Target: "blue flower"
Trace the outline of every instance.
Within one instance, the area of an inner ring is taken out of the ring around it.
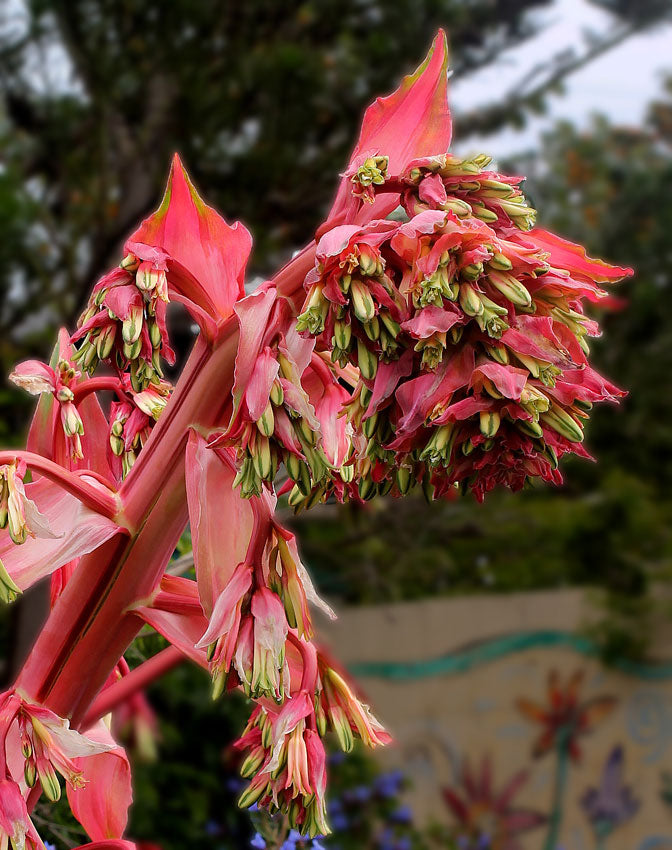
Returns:
[[[48,842],[44,842],[44,844],[45,850],[57,850],[56,844],[52,844]]]
[[[291,829],[289,834],[287,838],[281,846],[280,850],[296,850],[297,843],[301,840],[301,835],[296,829]]]
[[[389,798],[393,797],[399,792],[403,779],[402,771],[396,770],[395,771],[380,775],[375,782],[375,789],[382,797]]]
[[[265,850],[266,846],[266,842],[260,833],[257,832],[251,841],[250,846],[256,850]]]
[[[349,825],[349,819],[345,814],[341,812],[335,813],[330,813],[330,817],[331,825],[335,831],[343,831],[347,829]]]
[[[313,839],[312,846],[312,850],[326,850],[325,845],[322,844],[320,840],[316,838],[317,839]]]
[[[394,823],[403,824],[409,824],[412,820],[412,811],[408,805],[402,805],[391,814],[389,819]]]

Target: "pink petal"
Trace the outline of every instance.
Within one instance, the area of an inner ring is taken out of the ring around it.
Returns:
[[[409,376],[413,370],[413,352],[407,349],[398,360],[380,364],[377,371],[372,394],[364,419],[368,418],[375,413],[383,402],[393,394],[402,378]]]
[[[471,384],[479,390],[483,382],[478,376],[489,378],[502,395],[510,399],[519,400],[528,378],[528,371],[508,365],[504,365],[493,362],[488,362],[477,367],[473,374]]]
[[[238,320],[240,331],[238,347],[235,364],[233,395],[235,416],[238,409],[245,390],[251,379],[258,355],[261,350],[268,323],[276,298],[276,293],[273,288],[259,289],[236,304],[235,311]]]
[[[242,597],[247,593],[252,584],[252,567],[241,562],[236,568],[231,578],[216,600],[208,626],[206,630],[196,644],[197,648],[207,647],[221,636],[228,633],[231,629],[239,609]]]
[[[245,399],[250,419],[254,421],[258,420],[262,415],[269,402],[269,397],[273,383],[278,374],[279,368],[278,362],[270,348],[266,347],[257,357],[250,380],[245,390]]]
[[[105,295],[105,304],[115,315],[119,319],[125,319],[129,315],[131,308],[141,308],[143,304],[143,298],[141,293],[134,284],[130,283],[125,286],[119,286],[111,288]]]
[[[331,257],[339,255],[348,245],[351,238],[362,230],[358,225],[348,224],[344,224],[333,228],[326,232],[319,240],[316,251],[316,258],[322,261]]]
[[[109,751],[97,755],[76,759],[75,763],[82,772],[86,783],[83,787],[75,789],[67,785],[67,797],[74,815],[94,841],[121,838],[126,827],[128,816],[128,810],[132,801],[131,770],[124,748],[117,745],[102,720],[95,728],[87,732],[87,737],[98,740],[110,747]]]
[[[466,346],[454,358],[445,358],[435,373],[428,373],[411,380],[400,386],[395,395],[403,414],[397,429],[397,434],[413,432],[431,412],[435,405],[456,390],[468,385],[474,366],[474,351],[470,346]]]
[[[56,381],[54,370],[46,364],[36,360],[30,360],[17,364],[9,377],[13,383],[31,394],[36,395],[43,393],[50,393],[54,391],[56,386]]]
[[[276,656],[280,653],[284,646],[288,630],[288,625],[283,604],[278,596],[267,588],[261,588],[252,595],[251,609],[254,620],[254,641],[263,648],[272,651]]]
[[[10,539],[7,530],[0,531],[0,559],[16,584],[23,590],[68,562],[94,550],[121,530],[115,522],[83,506],[79,500],[48,479],[41,478],[36,482],[26,485],[26,493],[46,518],[56,538],[28,538],[25,543],[17,546]]]
[[[412,318],[402,323],[401,327],[416,339],[425,339],[437,332],[445,332],[458,323],[463,322],[463,313],[452,306],[444,308],[435,305],[431,305],[421,310]]]
[[[516,327],[506,330],[501,338],[501,342],[514,351],[518,353],[531,356],[558,366],[565,366],[571,363],[562,345],[555,334],[553,321],[549,316],[543,317],[519,315],[516,318]]]
[[[555,267],[568,270],[571,274],[580,276],[599,283],[614,281],[633,274],[633,269],[626,267],[621,267],[609,264],[601,260],[588,257],[584,248],[545,230],[536,227],[528,232],[525,237],[544,250],[550,252],[550,264]]]
[[[434,420],[434,424],[441,425],[451,422],[464,420],[477,413],[493,408],[495,404],[494,400],[488,397],[478,396],[470,396],[447,407],[440,417]]]

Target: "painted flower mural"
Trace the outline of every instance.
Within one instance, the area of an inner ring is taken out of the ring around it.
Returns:
[[[581,798],[581,805],[592,826],[597,841],[602,847],[608,836],[621,825],[630,820],[640,808],[640,802],[636,799],[630,786],[626,785],[623,778],[624,764],[624,751],[622,745],[617,745],[610,753],[605,763],[600,784],[597,788],[588,788]]]
[[[579,670],[572,674],[563,688],[558,672],[552,669],[548,678],[548,700],[545,707],[522,697],[517,700],[517,708],[526,718],[543,729],[533,744],[533,757],[538,758],[550,752],[555,754],[556,761],[552,807],[544,850],[555,850],[563,814],[563,805],[566,789],[569,766],[571,762],[579,762],[581,755],[578,739],[591,732],[595,725],[612,712],[616,704],[616,698],[609,696],[599,696],[583,702],[579,702],[579,690],[584,677],[583,671]]]
[[[466,850],[480,850],[484,847],[494,850],[520,850],[519,836],[544,824],[547,819],[544,814],[514,804],[514,799],[528,780],[529,772],[522,770],[511,776],[499,790],[495,790],[491,758],[484,755],[479,770],[472,770],[468,759],[464,759],[458,785],[444,788],[442,793],[456,824],[451,833],[459,848]]]

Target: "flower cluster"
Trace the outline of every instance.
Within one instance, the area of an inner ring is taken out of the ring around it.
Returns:
[[[607,294],[600,285],[630,272],[589,258],[581,248],[532,226],[534,215],[518,186],[521,180],[486,171],[487,156],[465,161],[447,155],[411,162],[399,176],[404,221],[374,220],[365,225],[340,225],[324,233],[317,247],[315,268],[305,277],[306,298],[297,322],[297,331],[316,340],[316,351],[327,353],[335,364],[356,366],[360,375],[341,414],[354,430],[349,461],[354,473],[331,488],[336,495],[369,498],[378,493],[404,494],[419,481],[437,498],[446,495],[454,484],[470,489],[480,498],[498,484],[518,489],[535,477],[559,483],[558,459],[568,451],[589,457],[582,445],[584,421],[595,401],[614,400],[623,393],[595,372],[588,363],[588,338],[599,333],[598,325],[584,313],[584,300],[597,301]]]
[[[314,646],[310,602],[332,617],[331,609],[318,597],[298,554],[295,538],[272,517],[273,502],[256,497],[244,503],[252,528],[244,557],[213,602],[206,630],[195,646],[206,649],[216,697],[226,688],[240,687],[256,704],[246,729],[236,745],[245,754],[240,774],[251,782],[240,798],[240,806],[259,805],[289,814],[291,824],[312,837],[329,833],[325,806],[326,770],[323,736],[333,730],[344,752],[351,750],[356,736],[371,748],[388,742],[389,737],[326,656]],[[232,484],[234,465],[225,450],[208,450],[204,440],[193,438],[201,459],[218,470]],[[198,555],[200,539],[207,529],[208,515],[196,530],[197,568],[202,575],[204,567]]]

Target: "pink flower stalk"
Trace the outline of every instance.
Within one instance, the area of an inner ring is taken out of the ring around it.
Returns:
[[[52,611],[22,671],[0,705],[0,848],[43,847],[28,818],[39,796],[57,799],[63,775],[71,809],[98,849],[133,850],[123,836],[132,795],[128,759],[100,719],[111,712],[147,723],[139,692],[184,657],[210,670],[215,695],[240,687],[254,703],[247,729],[236,745],[245,753],[242,774],[251,782],[239,802],[287,812],[292,826],[311,836],[327,833],[324,736],[332,732],[345,752],[357,739],[374,748],[390,739],[334,662],[314,644],[313,608],[334,616],[317,594],[299,555],[296,539],[274,517],[277,495],[285,492],[296,511],[331,498],[365,500],[379,493],[404,494],[419,481],[428,496],[450,496],[458,484],[481,497],[498,483],[517,488],[533,477],[559,482],[558,459],[566,452],[582,453],[583,422],[592,403],[623,394],[589,366],[587,339],[599,332],[583,303],[603,299],[603,285],[630,272],[587,257],[583,249],[533,226],[534,216],[520,189],[520,180],[489,172],[487,156],[463,161],[446,152],[451,140],[445,36],[439,33],[425,62],[394,93],[370,106],[329,214],[312,243],[248,297],[243,285],[252,239],[241,223],[230,224],[202,201],[176,156],[161,206],[128,238],[118,267],[99,279],[72,338],[63,329],[49,365],[31,361],[17,366],[11,380],[39,396],[26,451],[0,452],[0,596],[7,602],[45,576],[52,576]],[[201,330],[174,388],[163,378],[163,363],[175,363],[165,318],[168,302],[181,303]],[[171,646],[131,671],[123,655],[145,623],[164,636]],[[191,530],[196,580],[171,575],[167,569],[187,523]]]

